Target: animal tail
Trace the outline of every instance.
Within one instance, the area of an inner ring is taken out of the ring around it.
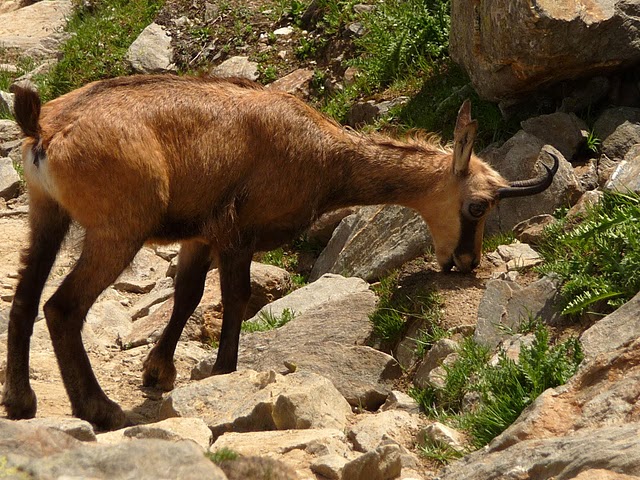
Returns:
[[[14,95],[14,110],[16,122],[24,134],[29,137],[39,140],[41,129],[40,130],[39,120],[42,104],[39,94],[33,89],[14,84],[10,90]]]

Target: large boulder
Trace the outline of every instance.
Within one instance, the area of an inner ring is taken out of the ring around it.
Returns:
[[[588,2],[575,0],[499,0],[488,2],[479,2],[475,0],[452,0],[450,52],[453,58],[467,70],[476,89],[482,97],[495,101],[520,97],[541,87],[564,80],[597,73],[631,65],[640,61],[640,19],[637,0],[592,0]]]
[[[15,48],[24,51],[30,48],[37,47],[45,40],[64,28],[67,18],[72,14],[73,4],[72,0],[53,0],[37,2],[23,8],[0,14],[0,44],[5,48]]]
[[[178,70],[173,62],[173,50],[171,46],[171,37],[163,27],[155,23],[152,23],[144,29],[138,37],[131,45],[127,52],[126,57],[132,68],[139,73],[163,73]]]

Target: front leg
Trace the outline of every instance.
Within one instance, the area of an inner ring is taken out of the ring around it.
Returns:
[[[239,339],[242,324],[251,294],[250,275],[250,268],[253,251],[248,249],[222,252],[219,257],[219,269],[223,307],[223,321],[219,347],[217,357],[213,369],[213,375],[234,372],[237,367]]]

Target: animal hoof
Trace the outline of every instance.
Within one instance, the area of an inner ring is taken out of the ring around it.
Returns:
[[[128,421],[127,417],[119,405],[107,398],[97,401],[84,401],[82,408],[74,409],[74,415],[95,425],[99,430],[106,431],[117,430],[124,427]]]
[[[177,375],[177,372],[175,368],[172,364],[163,368],[157,366],[153,366],[150,362],[145,362],[143,374],[143,386],[157,388],[166,391],[171,391],[174,387],[175,380]]]
[[[2,398],[2,404],[5,408],[7,413],[7,417],[12,420],[27,419],[35,417],[37,409],[37,399],[34,391],[30,388],[20,393],[13,393],[5,384],[5,389]]]

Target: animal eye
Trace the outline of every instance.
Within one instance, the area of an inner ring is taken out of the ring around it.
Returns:
[[[488,203],[486,202],[482,202],[478,203],[473,203],[469,204],[468,210],[470,215],[475,218],[479,218],[483,216],[486,212],[488,208]]]

